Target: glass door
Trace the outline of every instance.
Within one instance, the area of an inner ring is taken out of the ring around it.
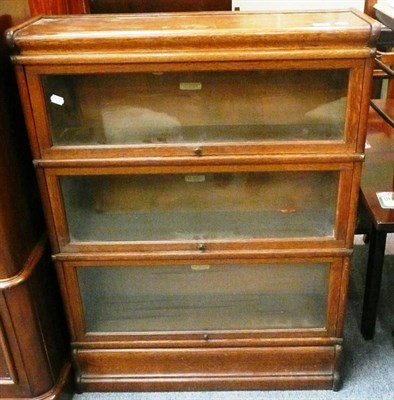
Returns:
[[[331,262],[296,262],[275,264],[232,264],[220,265],[207,263],[203,264],[175,265],[92,266],[76,267],[76,279],[80,294],[84,320],[83,325],[86,333],[118,333],[220,331],[238,330],[245,331],[275,329],[326,329],[329,286]]]
[[[50,140],[54,146],[160,146],[194,144],[207,145],[217,143],[225,144],[234,143],[290,142],[343,141],[345,137],[345,120],[349,75],[349,69],[332,69],[328,70],[272,70],[236,71],[167,72],[65,75],[46,75],[42,77],[45,102],[49,118]]]
[[[64,203],[64,215],[71,242],[134,242],[232,240],[303,238],[311,237],[335,238],[336,214],[340,173],[336,171],[277,171],[273,172],[207,173],[174,174],[86,175],[59,176],[61,192],[59,202]]]

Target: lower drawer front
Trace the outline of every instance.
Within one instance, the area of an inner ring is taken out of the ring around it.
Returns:
[[[124,349],[113,350],[103,349],[76,350],[74,355],[79,374],[77,381],[82,391],[111,390],[193,390],[253,389],[333,388],[335,360],[340,346],[317,346],[313,347],[232,348],[220,349]]]

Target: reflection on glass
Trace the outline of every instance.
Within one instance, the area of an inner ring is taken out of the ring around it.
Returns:
[[[326,263],[310,264],[258,265],[207,265],[120,267],[87,267],[78,269],[78,277],[84,312],[86,332],[129,332],[214,330],[292,328],[324,328],[326,319],[329,267]]]
[[[62,176],[60,179],[71,241],[147,241],[170,240],[233,239],[334,236],[335,212],[337,200],[338,172],[322,172],[285,172],[194,174],[127,175],[93,176]]]
[[[49,119],[50,129],[54,145],[116,145],[139,144],[150,145],[191,143],[235,142],[239,141],[254,142],[274,140],[330,140],[343,138],[348,78],[348,70],[312,70],[286,71],[238,71],[166,73],[139,73],[72,75],[47,75],[42,78]]]

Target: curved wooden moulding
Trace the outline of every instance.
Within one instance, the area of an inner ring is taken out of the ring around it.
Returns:
[[[13,57],[14,63],[31,64],[92,64],[105,63],[188,62],[239,61],[291,59],[366,58],[371,54],[370,42],[375,40],[380,32],[380,25],[374,20],[355,11],[343,11],[324,13],[310,13],[308,21],[305,21],[305,14],[295,12],[273,13],[256,13],[250,12],[236,13],[223,11],[215,12],[131,15],[124,14],[102,15],[48,16],[33,19],[30,24],[23,24],[7,32],[7,44],[15,50]],[[345,20],[348,25],[346,31],[341,27]],[[319,45],[314,44],[319,36]],[[331,29],[327,31],[328,21]],[[43,30],[49,35],[42,35]]]
[[[38,263],[42,257],[47,246],[47,238],[45,234],[43,234],[33,249],[25,264],[20,270],[20,272],[12,277],[0,280],[0,290],[5,290],[10,289],[19,285],[27,281],[33,272]]]

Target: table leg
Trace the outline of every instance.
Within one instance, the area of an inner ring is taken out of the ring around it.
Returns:
[[[361,332],[365,340],[371,340],[374,335],[377,313],[382,274],[384,259],[387,232],[378,231],[373,225],[370,234],[370,239],[368,259],[366,279],[364,298],[363,310],[361,324]]]

